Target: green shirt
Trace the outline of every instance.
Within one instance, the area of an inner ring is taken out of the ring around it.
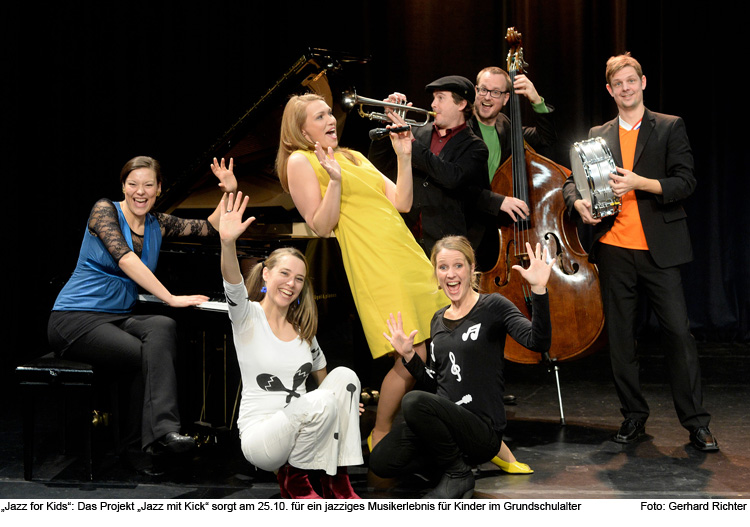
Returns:
[[[492,181],[499,166],[502,154],[501,150],[499,137],[494,126],[485,125],[481,121],[477,120],[480,127],[481,135],[489,151],[488,168],[489,180]],[[540,103],[532,105],[533,110],[537,113],[549,113],[549,109],[543,99]]]

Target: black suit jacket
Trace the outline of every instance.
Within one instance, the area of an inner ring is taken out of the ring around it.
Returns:
[[[446,235],[468,235],[466,215],[472,216],[475,203],[470,203],[469,190],[487,182],[487,168],[488,150],[483,141],[475,135],[468,126],[451,137],[437,157],[430,150],[433,126],[428,126],[412,128],[414,138],[412,156],[414,194],[412,209],[403,215],[407,224],[428,256],[435,242]],[[384,174],[395,181],[397,173],[396,158],[389,140],[380,140],[371,142],[368,158]]]
[[[664,268],[683,264],[692,260],[692,249],[685,212],[681,202],[693,193],[697,183],[694,174],[693,156],[683,120],[679,117],[652,112],[645,110],[636,145],[633,171],[640,176],[660,180],[663,193],[659,195],[636,190],[637,203],[649,251],[657,266]],[[616,165],[622,168],[622,159],[619,137],[619,117],[590,130],[588,138],[601,137],[607,142]],[[608,216],[595,226],[594,241],[589,257],[592,262],[596,261],[596,242],[613,226],[616,216]],[[571,175],[564,185],[563,191],[569,214],[576,214],[574,202],[581,198]]]

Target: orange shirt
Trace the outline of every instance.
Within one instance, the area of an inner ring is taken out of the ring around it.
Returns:
[[[599,240],[603,243],[629,249],[648,250],[648,247],[639,214],[635,191],[632,190],[621,197],[621,207],[612,228]],[[624,127],[624,122],[620,120],[619,136],[622,156],[623,168],[627,170],[633,170],[635,148],[641,121],[629,129]]]

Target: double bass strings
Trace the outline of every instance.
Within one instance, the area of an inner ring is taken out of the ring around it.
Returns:
[[[521,113],[519,99],[512,88],[518,70],[514,67],[509,67],[509,73],[511,81],[510,90],[511,94],[510,107],[512,134],[511,135],[513,193],[514,197],[522,200],[529,206],[529,195],[523,134],[521,126]],[[532,243],[529,237],[530,225],[530,215],[525,218],[518,218],[513,227],[514,233],[514,255],[517,264],[527,267],[529,256],[526,250],[526,243]],[[531,293],[530,286],[524,282],[522,286],[523,296],[528,307],[531,302]]]

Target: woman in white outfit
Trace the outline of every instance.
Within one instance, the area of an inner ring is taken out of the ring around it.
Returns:
[[[221,267],[233,333],[243,384],[238,423],[243,454],[249,462],[261,469],[277,472],[282,498],[320,498],[310,483],[309,471],[324,471],[320,479],[323,498],[359,498],[351,487],[345,466],[363,464],[359,423],[361,387],[356,374],[348,368],[337,368],[327,375],[325,357],[316,340],[317,311],[307,272],[308,266],[303,254],[294,248],[277,249],[262,263],[257,264],[244,282],[236,255],[236,241],[255,218],[242,219],[248,200],[240,191],[235,199],[232,193],[221,205],[220,226],[221,248]],[[311,374],[319,388],[306,393],[305,383]]]

